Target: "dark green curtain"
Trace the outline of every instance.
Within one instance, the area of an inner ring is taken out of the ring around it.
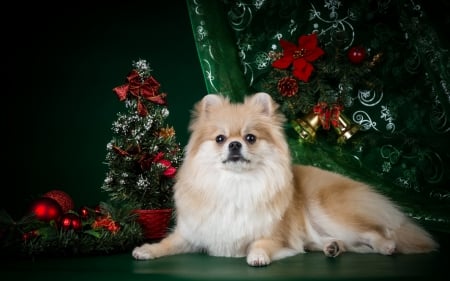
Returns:
[[[198,54],[208,92],[228,95],[234,100],[241,100],[245,95],[260,91],[268,92],[280,103],[290,122],[286,126],[294,159],[298,163],[309,164],[338,172],[369,183],[396,201],[414,218],[434,229],[450,232],[450,124],[448,119],[450,111],[450,70],[448,29],[442,27],[450,25],[449,20],[441,11],[450,6],[441,1],[426,5],[420,1],[326,1],[297,1],[291,0],[269,1],[251,1],[227,0],[221,1],[187,0],[190,17]],[[311,63],[316,69],[312,75],[322,76],[321,71],[329,71],[328,80],[308,83],[298,83],[305,95],[296,99],[280,95],[278,82],[289,71],[276,69],[272,65],[277,53],[281,55],[280,37],[297,45],[299,36],[317,33],[320,46],[328,56]],[[308,121],[307,115],[321,96],[327,99],[338,97],[345,109],[341,113],[345,118],[348,126],[356,128],[344,142],[338,142],[339,135],[333,130],[316,129],[314,141],[305,141],[300,135],[302,128],[296,120],[300,119]],[[343,56],[353,46],[364,46],[366,63],[356,67]],[[335,63],[330,54],[336,57]]]

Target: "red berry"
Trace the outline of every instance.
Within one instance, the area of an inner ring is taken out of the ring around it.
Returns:
[[[347,54],[349,61],[355,64],[360,64],[366,57],[366,51],[364,47],[360,46],[355,46],[350,48]]]

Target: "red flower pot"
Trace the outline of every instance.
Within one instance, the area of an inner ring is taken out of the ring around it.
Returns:
[[[134,210],[137,215],[137,222],[141,225],[143,232],[144,237],[151,240],[160,239],[164,238],[167,234],[169,229],[170,222],[172,217],[172,209],[157,209],[153,210]]]

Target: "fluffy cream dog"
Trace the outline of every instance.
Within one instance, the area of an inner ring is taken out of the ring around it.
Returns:
[[[172,232],[158,243],[141,245],[132,251],[133,258],[141,260],[158,258],[163,256],[191,252],[204,252],[213,256],[238,257],[246,256],[247,263],[252,266],[265,266],[275,260],[310,251],[323,251],[327,256],[334,257],[345,251],[389,255],[396,253],[421,253],[433,251],[438,247],[432,236],[407,216],[387,198],[369,186],[338,174],[309,166],[293,165],[283,129],[284,117],[278,110],[278,106],[267,93],[258,93],[246,98],[243,103],[232,103],[226,98],[219,95],[207,95],[195,106],[190,126],[191,136],[185,150],[185,159],[178,172],[175,186],[176,224]]]

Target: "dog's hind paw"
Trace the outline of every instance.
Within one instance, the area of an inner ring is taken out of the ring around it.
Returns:
[[[271,261],[269,257],[265,251],[261,249],[254,249],[254,250],[250,252],[247,256],[247,261],[248,265],[256,267],[260,267],[269,265]]]
[[[325,245],[323,250],[326,256],[329,257],[335,257],[339,255],[342,252],[343,248],[343,243],[340,241],[331,241],[331,242]]]

